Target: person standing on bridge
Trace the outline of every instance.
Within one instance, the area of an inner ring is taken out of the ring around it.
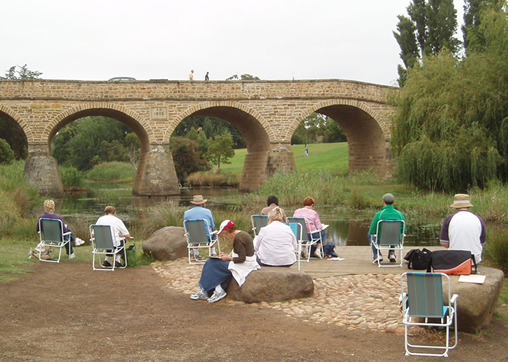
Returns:
[[[189,81],[193,81],[194,73],[193,75],[194,71],[195,70],[191,70],[190,74],[189,75]]]

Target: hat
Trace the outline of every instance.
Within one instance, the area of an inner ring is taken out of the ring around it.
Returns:
[[[382,199],[385,203],[392,204],[395,200],[395,199],[394,195],[390,193],[385,193],[387,194],[383,195]]]
[[[225,228],[227,228],[231,226],[234,226],[234,223],[230,220],[224,220],[221,224],[218,233],[218,235],[222,233],[223,232]]]
[[[467,194],[456,194],[454,197],[454,203],[449,207],[456,208],[463,208],[470,207],[474,206],[470,203],[470,196]]]
[[[189,202],[195,205],[202,205],[206,203],[207,201],[207,199],[203,199],[203,196],[201,195],[194,195],[193,200]]]

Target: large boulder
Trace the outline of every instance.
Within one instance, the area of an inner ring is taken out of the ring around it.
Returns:
[[[158,230],[152,234],[148,240],[143,243],[142,248],[144,253],[151,253],[157,261],[174,260],[179,258],[188,256],[187,245],[183,227],[168,226]]]
[[[461,332],[476,333],[489,325],[495,311],[502,286],[504,278],[503,272],[497,269],[480,266],[479,273],[486,276],[484,284],[467,283],[458,281],[459,277],[454,275],[450,276],[451,290],[452,295],[458,293],[457,306],[458,330]],[[445,295],[445,303],[448,301],[447,295]]]
[[[272,302],[282,301],[297,298],[309,297],[313,295],[314,291],[314,284],[312,279],[309,275],[283,267],[261,267],[261,269],[251,272],[247,277],[243,285],[240,288],[233,277],[227,289],[228,296],[234,300],[247,303]]]

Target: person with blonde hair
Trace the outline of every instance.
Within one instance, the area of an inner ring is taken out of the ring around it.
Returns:
[[[61,221],[64,229],[63,233],[71,232],[71,234],[65,237],[70,238],[70,242],[65,245],[66,251],[70,259],[75,258],[75,255],[73,250],[72,243],[73,243],[77,246],[84,244],[83,240],[75,237],[71,230],[69,230],[62,217],[54,213],[55,209],[55,204],[53,200],[49,199],[44,201],[44,209],[45,213],[38,216],[38,220],[36,226],[36,231],[38,232],[43,230],[39,230],[39,221],[41,218],[56,219]]]
[[[304,207],[299,209],[295,210],[293,217],[304,218],[308,234],[309,239],[315,239],[321,236],[321,240],[323,243],[327,232],[323,228],[324,226],[321,222],[318,213],[314,210],[315,200],[311,196],[307,196],[303,201]],[[316,258],[322,259],[321,249],[322,247],[321,242],[316,243],[316,249],[311,251]],[[312,249],[315,247],[312,245]]]
[[[268,225],[260,229],[255,247],[258,264],[263,266],[284,267],[289,267],[296,262],[296,251],[297,247],[296,238],[290,227],[285,223],[286,215],[280,207],[276,207],[268,213]]]
[[[116,216],[116,210],[114,206],[106,206],[104,211],[104,215],[99,218],[96,223],[98,225],[108,225],[111,227],[114,237],[113,242],[115,246],[125,245],[126,238],[130,238],[130,234],[122,220]],[[105,259],[102,264],[105,267],[110,267],[112,266],[110,258],[114,254],[107,254]],[[115,267],[123,267],[121,260],[121,253],[117,253],[115,257]]]

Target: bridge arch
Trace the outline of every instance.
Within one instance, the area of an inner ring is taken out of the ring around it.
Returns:
[[[314,105],[303,110],[292,125],[290,131],[290,138],[298,125],[309,115],[314,112],[320,113],[325,115],[337,122],[344,132],[347,138],[348,144],[349,168],[350,172],[355,171],[372,170],[378,172],[380,176],[386,176],[389,172],[386,161],[390,158],[389,148],[390,130],[390,123],[384,109],[373,109],[371,104],[356,100],[346,99],[337,99],[318,102]]]
[[[275,140],[275,134],[272,128],[262,115],[253,109],[241,103],[233,101],[211,101],[207,102],[201,102],[191,106],[177,116],[172,124],[170,135],[176,127],[184,118],[192,116],[209,116],[221,119],[231,124],[241,133],[245,140],[247,151],[243,168],[239,189],[244,191],[255,189],[271,172],[270,165],[279,162],[280,157],[279,155],[281,147]],[[294,165],[294,159],[289,149],[282,147],[287,157],[290,157]],[[274,165],[275,168],[280,171],[279,165]]]

